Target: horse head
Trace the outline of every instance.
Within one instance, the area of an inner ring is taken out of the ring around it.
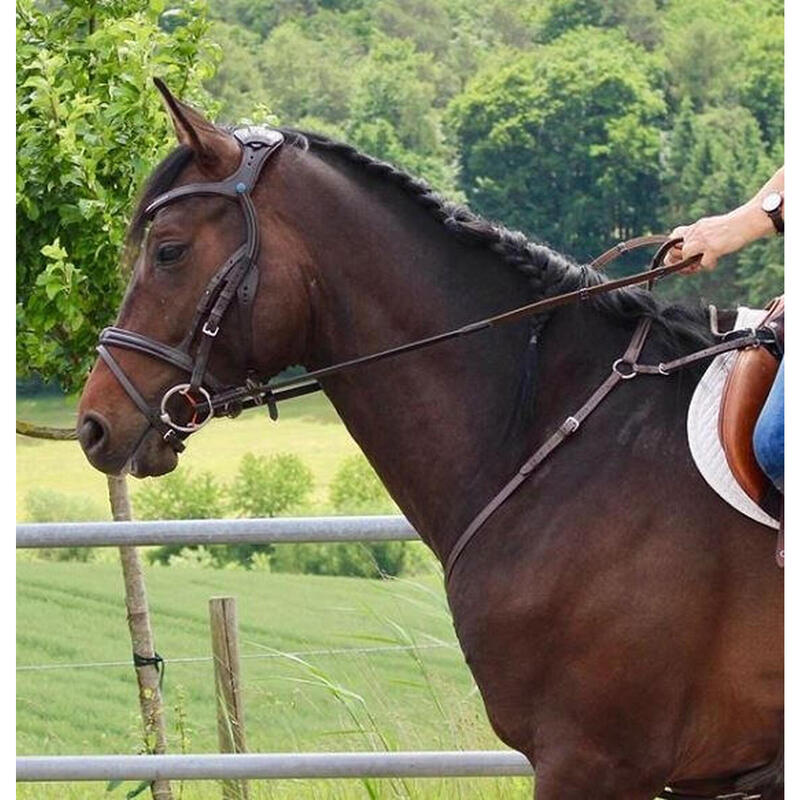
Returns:
[[[282,204],[287,188],[281,175],[282,133],[269,129],[223,130],[177,99],[158,81],[180,144],[151,175],[131,224],[128,240],[136,261],[115,326],[102,332],[99,354],[79,404],[78,431],[81,445],[92,466],[110,474],[129,468],[135,476],[163,474],[175,468],[183,438],[208,420],[209,410],[197,410],[215,389],[245,383],[250,375],[271,375],[302,359],[309,330],[310,313],[305,269],[309,257],[285,221]]]

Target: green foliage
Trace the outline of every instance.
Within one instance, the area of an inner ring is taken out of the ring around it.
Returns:
[[[419,0],[209,0],[211,23],[202,0],[126,0],[49,3],[21,0],[17,5],[18,241],[17,353],[20,378],[39,372],[69,388],[78,387],[93,356],[97,331],[110,321],[123,285],[117,266],[134,193],[174,140],[150,77],[161,74],[178,94],[226,121],[269,121],[328,133],[422,177],[454,200],[468,199],[476,210],[585,260],[624,236],[660,231],[742,203],[783,160],[783,4],[778,0],[448,0],[432,3]],[[782,250],[778,241],[760,243],[724,263],[715,274],[679,284],[716,302],[763,302],[781,283]]]
[[[17,363],[22,377],[35,371],[71,390],[81,385],[94,354],[97,332],[111,321],[122,294],[122,278],[118,266],[132,201],[154,164],[173,145],[173,138],[151,78],[160,75],[184,98],[209,107],[209,98],[200,84],[212,74],[217,48],[206,38],[207,28],[202,0],[182,0],[165,13],[163,1],[125,0],[100,4],[87,0],[54,5],[21,0],[17,4]]]
[[[642,233],[665,231],[720,208],[715,202],[725,195],[733,207],[745,200],[767,163],[773,172],[783,159],[783,9],[779,0],[527,0],[512,4],[499,0],[447,0],[434,4],[413,0],[379,0],[373,3],[277,0],[254,7],[246,0],[213,0],[215,14],[252,32],[247,57],[226,43],[225,70],[229,61],[240,76],[264,76],[266,102],[282,122],[328,133],[421,176],[455,200],[466,197],[478,212],[527,231],[574,256],[587,259],[618,239]],[[757,122],[761,143],[746,147],[753,157],[750,167],[733,153],[717,163],[696,195],[697,179],[683,185],[681,174],[701,168],[690,146],[686,164],[676,168],[675,157],[683,108],[691,116],[730,111],[735,118],[729,136],[752,135],[751,120]],[[690,291],[724,303],[735,298],[759,303],[780,281],[780,247],[773,242],[755,245],[712,276],[678,283],[667,292]],[[246,98],[247,82],[240,79],[219,96]],[[745,126],[742,109],[753,117]]]
[[[656,223],[652,199],[658,191],[660,132],[657,123],[666,106],[656,85],[658,65],[646,51],[625,39],[620,31],[583,28],[567,32],[553,42],[517,58],[503,69],[482,73],[451,105],[450,120],[458,138],[462,180],[469,199],[478,211],[527,231],[561,249],[584,258],[603,250],[614,239],[627,237]]]
[[[404,542],[358,543],[306,543],[276,547],[269,563],[273,572],[297,572],[311,574],[371,577],[396,576],[404,570],[408,545]],[[330,493],[331,503],[338,513],[349,514],[390,513],[396,509],[379,478],[363,455],[359,454],[346,459],[331,482]]]
[[[88,498],[72,495],[49,489],[37,488],[26,493],[25,502],[27,518],[30,522],[64,522],[101,520],[107,517],[105,510],[96,502]]]
[[[330,503],[338,513],[354,515],[369,513],[392,513],[395,509],[393,502],[379,478],[362,453],[346,458],[333,478],[330,487]]]
[[[210,472],[202,471],[196,474],[189,468],[181,468],[169,474],[155,479],[146,480],[141,488],[134,494],[133,501],[136,517],[145,520],[172,519],[203,519],[224,517],[226,508],[225,499],[225,489]]]
[[[172,567],[210,568],[219,566],[218,559],[216,559],[212,550],[202,546],[184,547],[176,553],[170,554],[166,560],[167,564]]]
[[[262,458],[248,453],[243,456],[236,476],[230,489],[231,506],[234,511],[244,517],[273,517],[287,512],[305,502],[313,487],[313,475],[302,459],[293,454],[285,453]],[[273,553],[274,548],[270,545],[234,544],[214,548],[220,562],[241,564],[247,567],[264,566],[262,560],[254,563],[256,557],[264,558]]]
[[[37,488],[28,492],[25,497],[26,516],[28,521],[43,523],[90,521],[106,519],[107,515],[102,507],[90,499],[43,488]],[[38,557],[48,560],[59,561],[78,561],[85,562],[93,559],[93,548],[78,547],[70,548],[45,548],[37,551]]]
[[[660,41],[661,33],[657,0],[549,0],[544,3],[540,15],[538,37],[540,41],[550,41],[573,29],[586,26],[597,27],[619,28],[624,31],[630,40],[651,49]]]
[[[313,476],[310,470],[298,456],[288,453],[262,457],[248,453],[243,456],[236,476],[230,490],[231,505],[238,514],[245,517],[272,517],[286,512],[304,501],[313,488]]]
[[[171,519],[197,519],[224,518],[226,511],[226,489],[210,472],[202,471],[196,474],[189,468],[180,468],[160,478],[146,480],[132,498],[135,518],[148,520]],[[165,545],[150,551],[147,556],[151,562],[172,563],[173,558],[180,559],[176,563],[184,564],[191,557],[196,563],[200,556],[190,556],[184,551],[195,550],[199,548],[184,548],[180,545]],[[224,546],[211,548],[218,566],[226,561]]]
[[[666,147],[665,218],[668,227],[713,214],[725,213],[753,195],[774,172],[774,165],[766,153],[758,122],[748,110],[740,106],[712,109],[700,114],[693,112],[688,97],[684,102]],[[730,304],[749,302],[759,306],[782,291],[783,239],[777,238],[754,245],[727,259],[723,268],[694,276],[689,286],[682,285],[703,297]]]
[[[272,572],[285,572],[324,575],[333,575],[374,578],[400,575],[403,571],[408,543],[402,542],[392,542],[360,543],[306,543],[277,546],[269,559]]]

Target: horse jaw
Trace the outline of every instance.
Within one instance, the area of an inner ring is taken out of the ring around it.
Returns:
[[[178,466],[178,454],[152,430],[137,448],[127,463],[127,470],[133,477],[140,478],[161,476],[173,471]]]

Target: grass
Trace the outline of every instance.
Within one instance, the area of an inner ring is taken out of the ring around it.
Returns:
[[[147,582],[157,649],[166,658],[165,697],[170,752],[214,752],[217,748],[213,669],[209,658],[208,597],[228,594],[238,598],[246,729],[249,751],[471,749],[502,747],[489,728],[480,698],[455,642],[440,577],[387,581],[191,568],[148,566]],[[122,663],[102,666],[17,671],[17,753],[22,754],[137,753],[141,747],[141,731],[119,571],[113,550],[96,549],[99,559],[87,564],[36,560],[24,553],[17,561],[17,659],[19,665]],[[331,513],[327,487],[344,459],[359,451],[327,399],[320,395],[297,399],[283,408],[280,422],[271,423],[264,412],[250,412],[235,420],[218,420],[194,436],[181,462],[197,471],[210,467],[222,481],[231,480],[245,451],[265,455],[288,451],[301,456],[315,475],[315,492],[299,514]],[[250,782],[250,800],[297,798],[423,798],[432,800],[485,798],[517,800],[530,797],[530,780],[517,778],[485,779],[366,780]],[[25,520],[25,496],[35,488],[56,491],[96,506],[98,518],[108,517],[105,478],[89,466],[76,443],[42,441],[17,436],[17,517]],[[19,784],[16,795],[23,800],[83,800],[87,798],[123,798],[136,784],[126,784],[108,793],[101,783]],[[74,426],[76,399],[49,396],[17,400],[18,418],[55,426]],[[176,800],[208,800],[222,796],[214,781],[173,784]],[[138,481],[130,481],[135,500]]]
[[[185,453],[181,455],[181,463],[195,471],[210,470],[225,482],[233,477],[245,452],[261,455],[289,452],[299,455],[312,471],[315,481],[314,489],[308,502],[298,513],[308,515],[331,513],[328,495],[330,482],[343,460],[360,451],[327,399],[321,394],[296,399],[281,407],[281,419],[276,423],[271,422],[265,411],[250,411],[233,420],[217,419],[192,437]],[[17,436],[17,520],[26,521],[25,496],[34,488],[49,489],[94,502],[99,518],[109,518],[105,477],[90,467],[76,442],[55,442]],[[76,397],[38,396],[17,400],[17,418],[42,424],[67,427],[75,426]],[[135,502],[135,493],[144,483],[133,479],[130,483]]]
[[[237,596],[248,746],[251,751],[449,749],[482,749],[502,746],[490,730],[480,699],[457,647],[439,578],[387,581],[184,568],[149,567],[146,575],[157,648],[166,659],[165,695],[171,752],[214,752],[217,746],[212,664],[207,660],[183,662],[174,659],[209,657],[208,602],[210,596],[229,594]],[[130,656],[118,565],[99,563],[88,564],[20,561],[17,566],[17,657],[19,665],[127,662]],[[17,672],[17,748],[19,754],[136,753],[141,745],[133,669],[125,665]],[[529,798],[530,780],[510,779],[253,782],[251,798],[451,798]],[[99,784],[19,785],[19,798],[122,798],[133,784],[107,795]],[[183,788],[183,800],[220,797],[214,783],[187,783]],[[393,648],[402,645],[413,649],[358,653],[350,648]],[[350,651],[342,653],[308,653],[330,649]]]

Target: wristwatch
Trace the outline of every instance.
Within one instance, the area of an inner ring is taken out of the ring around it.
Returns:
[[[771,192],[764,197],[762,201],[762,210],[769,216],[773,223],[778,234],[783,234],[784,230],[784,223],[781,211],[784,201],[783,194],[779,192]]]

